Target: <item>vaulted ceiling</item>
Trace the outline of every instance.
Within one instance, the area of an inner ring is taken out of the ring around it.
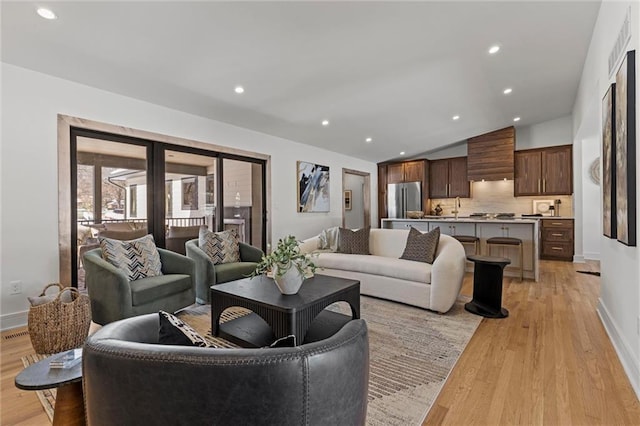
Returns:
[[[34,12],[43,3],[2,1],[2,61],[127,96],[375,162],[399,157],[400,150],[411,156],[446,146],[473,136],[514,124],[513,119],[521,116],[518,126],[538,123],[571,113],[600,1],[421,2],[49,2],[58,19],[44,20]],[[493,44],[501,47],[493,56],[487,51]],[[233,92],[238,84],[245,88],[243,95]]]

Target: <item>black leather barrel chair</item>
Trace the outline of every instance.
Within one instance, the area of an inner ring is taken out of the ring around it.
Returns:
[[[368,334],[365,320],[351,320],[337,333],[327,339],[291,348],[225,349],[158,345],[158,314],[148,314],[108,324],[87,339],[83,353],[83,380],[87,423],[92,426],[115,425],[365,425],[369,370]]]

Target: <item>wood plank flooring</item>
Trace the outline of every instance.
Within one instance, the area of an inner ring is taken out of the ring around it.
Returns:
[[[423,425],[640,425],[640,403],[635,395],[596,312],[600,286],[600,277],[578,273],[577,270],[598,270],[598,263],[576,264],[565,262],[541,261],[541,282],[505,278],[503,292],[503,306],[509,310],[510,316],[505,319],[484,319],[459,360]],[[472,295],[472,275],[466,274],[463,293]]]
[[[503,305],[511,312],[507,319],[484,319],[457,364],[425,421],[424,425],[514,425],[640,425],[640,406],[595,310],[599,293],[599,277],[577,273],[576,270],[598,270],[597,263],[578,264],[542,261],[540,282],[505,279]],[[14,385],[14,378],[23,368],[20,358],[32,351],[28,335],[6,338],[21,331],[17,329],[1,333],[1,380],[0,425],[48,425],[49,421],[34,392],[18,390]],[[462,293],[472,295],[472,275],[467,273]]]

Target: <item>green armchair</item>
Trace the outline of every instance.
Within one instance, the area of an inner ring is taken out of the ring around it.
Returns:
[[[118,320],[147,313],[153,313],[162,310],[169,312],[174,312],[193,304],[195,299],[195,265],[194,261],[182,255],[164,249],[158,248],[162,265],[163,275],[145,278],[130,282],[124,272],[102,258],[102,251],[99,247],[84,254],[85,281],[91,303],[93,321],[102,325]]]
[[[195,272],[196,303],[205,304],[210,303],[210,286],[244,278],[253,272],[264,254],[262,250],[245,243],[239,242],[239,248],[241,261],[239,262],[220,264],[215,265],[204,251],[199,246],[198,238],[186,242],[186,253],[188,257],[194,260],[196,265]]]

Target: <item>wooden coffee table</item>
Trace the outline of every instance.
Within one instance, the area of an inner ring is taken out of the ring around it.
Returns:
[[[277,339],[291,335],[295,336],[297,346],[305,342],[320,340],[333,334],[350,320],[360,318],[360,281],[320,275],[305,280],[297,295],[282,295],[271,277],[261,276],[211,286],[212,333],[244,347],[260,347],[267,346]],[[254,313],[220,324],[220,316],[225,309],[235,306],[244,307]],[[345,301],[351,306],[352,315],[348,316],[323,309],[337,301]]]
[[[49,363],[56,354],[29,366],[15,377],[15,386],[24,390],[41,390],[53,388],[57,388],[53,422],[53,426],[80,426],[86,424],[84,408],[82,378],[82,361],[70,368],[50,369]]]

